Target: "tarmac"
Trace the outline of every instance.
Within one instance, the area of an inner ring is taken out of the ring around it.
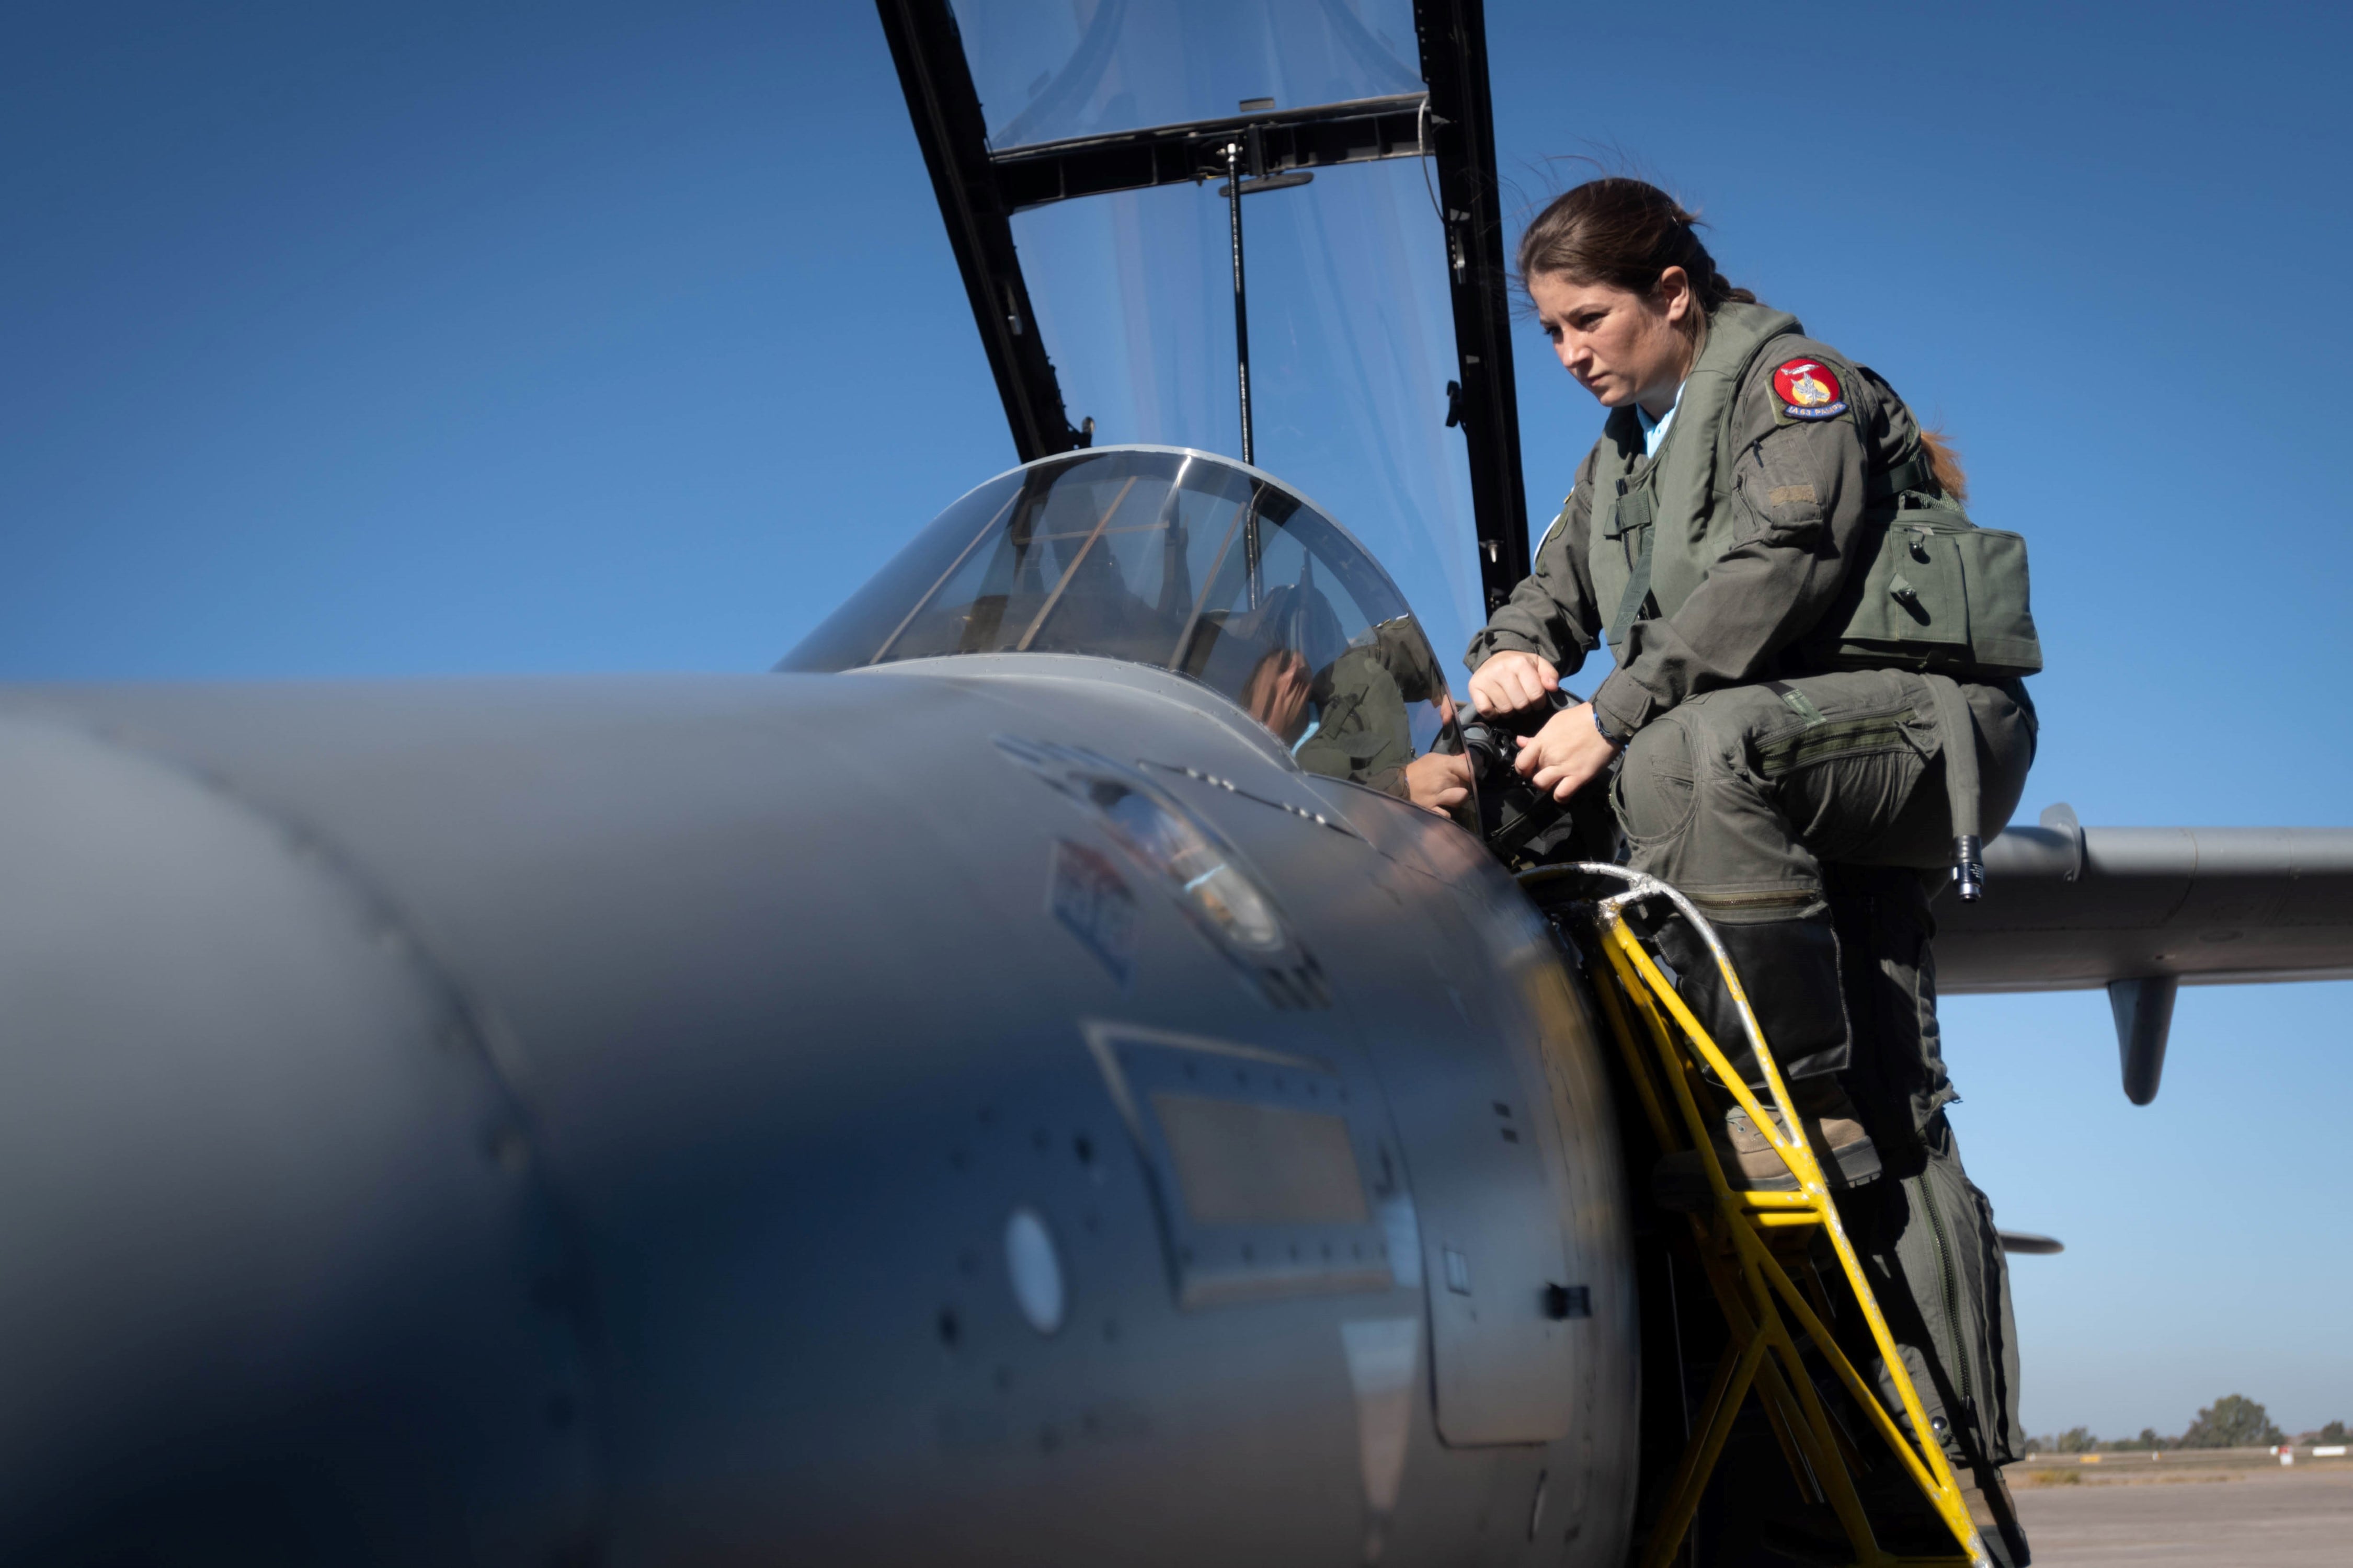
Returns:
[[[2353,1562],[2353,1460],[2306,1461],[2300,1456],[2295,1467],[2216,1468],[2179,1466],[2168,1472],[2148,1473],[2124,1463],[2108,1463],[2072,1482],[2053,1484],[2047,1470],[2008,1473],[2037,1568],[2345,1568]]]

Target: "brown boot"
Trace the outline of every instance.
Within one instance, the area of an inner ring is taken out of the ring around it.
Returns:
[[[1792,1103],[1830,1184],[1834,1188],[1862,1184],[1879,1177],[1882,1167],[1879,1153],[1862,1126],[1856,1108],[1833,1078],[1809,1079],[1788,1087]],[[1736,1106],[1726,1112],[1715,1145],[1727,1181],[1735,1190],[1795,1191],[1798,1184],[1786,1163],[1742,1109]],[[1666,1155],[1653,1173],[1653,1195],[1662,1206],[1687,1212],[1704,1210],[1713,1199],[1704,1163],[1697,1150]],[[1767,1102],[1766,1109],[1779,1126],[1779,1112]]]

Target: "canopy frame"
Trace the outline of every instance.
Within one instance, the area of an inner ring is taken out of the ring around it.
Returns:
[[[1509,331],[1509,300],[1481,0],[1415,0],[1413,9],[1425,92],[1244,114],[990,151],[979,98],[949,0],[876,0],[918,139],[1021,462],[1092,445],[1092,421],[1073,426],[1032,311],[1009,221],[1015,212],[1062,200],[1229,176],[1228,146],[1248,147],[1247,182],[1352,163],[1426,155],[1435,168],[1456,343],[1455,379],[1448,383],[1448,425],[1464,431],[1483,601],[1491,613],[1529,572],[1530,553]]]

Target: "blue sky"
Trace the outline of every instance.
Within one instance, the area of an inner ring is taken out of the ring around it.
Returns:
[[[0,679],[170,679],[765,667],[941,506],[1014,458],[876,22],[859,5],[212,7],[23,4],[0,34]],[[2326,7],[1973,7],[1965,19],[1875,5],[1569,7],[1492,5],[1498,147],[1517,213],[1600,165],[1659,178],[1704,212],[1724,270],[1881,372],[1962,447],[1980,521],[2029,534],[2050,671],[2034,683],[2046,735],[2026,809],[2065,798],[2088,823],[2348,824],[2348,705],[2347,392],[2346,15]],[[2292,1428],[2353,1415],[2353,1358],[2337,1329],[2353,1285],[2343,1108],[2353,1097],[2348,984],[2185,992],[2162,1096],[2147,1110],[2122,1100],[2105,997],[1960,999],[1946,1009],[1969,1164],[2010,1225],[2062,1235],[2070,1252],[2016,1266],[2030,1427],[2175,1430],[2219,1394],[2243,1391]],[[1546,516],[1599,421],[1528,329],[1517,347],[1531,513]]]

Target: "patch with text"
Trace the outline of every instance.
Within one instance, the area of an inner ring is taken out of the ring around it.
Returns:
[[[1786,418],[1827,419],[1846,412],[1848,405],[1836,374],[1818,361],[1802,358],[1791,360],[1778,367],[1773,375],[1773,387]]]

